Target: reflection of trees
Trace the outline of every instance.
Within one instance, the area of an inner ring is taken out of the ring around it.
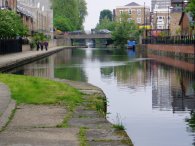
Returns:
[[[138,85],[144,85],[146,83],[146,79],[147,75],[146,76],[147,70],[147,68],[145,68],[146,64],[146,62],[133,62],[129,64],[124,66],[119,66],[114,68],[114,75],[117,79],[117,81],[123,84],[131,84],[131,85],[136,87]]]
[[[188,132],[193,133],[195,132],[195,112],[194,114],[192,110],[191,112],[191,117],[187,119],[186,120],[188,126],[189,124],[189,127],[187,129]],[[195,146],[195,137],[192,144],[194,146]]]
[[[107,76],[107,77],[112,75],[113,71],[113,67],[108,67],[104,68],[101,68],[101,75]]]
[[[82,68],[73,68],[67,67],[69,68],[56,68],[55,71],[55,77],[58,78],[63,79],[67,79],[77,81],[87,81],[86,75],[85,74]]]

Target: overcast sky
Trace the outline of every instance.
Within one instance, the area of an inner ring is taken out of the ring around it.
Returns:
[[[87,4],[88,12],[88,16],[87,16],[84,24],[85,28],[85,30],[90,30],[91,28],[95,28],[95,27],[99,20],[100,11],[106,9],[108,9],[112,11],[114,9],[118,6],[123,6],[132,2],[135,2],[141,5],[144,5],[144,1],[146,4],[146,6],[150,6],[151,2],[151,0],[86,0]]]

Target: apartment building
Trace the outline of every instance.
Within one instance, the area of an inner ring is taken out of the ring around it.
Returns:
[[[27,25],[31,31],[32,32],[42,32],[52,37],[53,39],[53,11],[51,8],[51,1],[49,0],[18,0],[17,7],[18,11],[21,15],[23,18],[24,23],[27,24]]]
[[[171,7],[171,0],[151,0],[151,10],[153,13],[155,9],[167,9],[170,5]]]
[[[171,13],[169,9],[168,8],[166,9],[154,9],[153,16],[152,28],[155,29],[161,29],[161,30],[165,29],[169,29],[170,27],[170,19],[171,21],[170,13]]]
[[[129,15],[129,21],[132,20],[136,21],[134,22],[141,26],[150,24],[150,8],[148,6],[140,5],[134,2],[131,3],[124,6],[118,6],[114,11],[115,20],[121,21],[120,20],[120,18],[121,14],[126,13]]]

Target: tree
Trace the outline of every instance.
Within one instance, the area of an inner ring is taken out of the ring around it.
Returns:
[[[96,29],[98,30],[103,29],[107,29],[111,31],[113,31],[115,28],[115,22],[113,21],[111,21],[106,17],[102,19],[101,22],[96,25]]]
[[[115,46],[122,48],[123,48],[126,43],[127,45],[127,40],[138,40],[139,36],[140,36],[141,32],[138,27],[133,20],[129,21],[129,16],[126,14],[122,14],[120,18],[120,21],[115,22],[116,24],[114,25],[116,25],[115,29],[112,33],[112,38],[114,42]]]
[[[190,1],[186,8],[186,11],[191,13],[191,14],[193,18],[194,21],[195,19],[195,0],[190,0]]]
[[[81,29],[83,29],[83,24],[85,20],[85,16],[86,17],[88,13],[87,12],[87,4],[85,0],[78,0],[78,4],[79,14],[79,24],[78,28]]]
[[[73,29],[71,25],[70,20],[64,17],[60,16],[54,18],[54,23],[57,30],[66,31],[68,31],[73,30]]]
[[[100,13],[99,22],[100,24],[102,19],[103,20],[105,18],[109,19],[110,21],[114,20],[111,18],[113,18],[112,11],[105,9],[106,10],[102,10]]]
[[[54,12],[54,25],[55,27],[59,27],[59,22],[63,22],[62,23],[60,27],[63,31],[64,30],[71,31],[81,29],[83,25],[84,19],[85,21],[85,17],[87,14],[87,9],[85,0],[54,0],[52,1],[52,5]],[[67,26],[68,25],[70,26]],[[68,27],[68,30],[67,29]]]
[[[27,35],[28,31],[27,26],[26,26],[23,24],[21,19],[19,15],[18,15],[14,12],[7,10],[0,10],[0,37],[10,37],[23,36]]]

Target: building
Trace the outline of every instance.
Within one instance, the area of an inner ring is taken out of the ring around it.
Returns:
[[[171,31],[171,35],[179,35],[190,34],[191,28],[189,27],[191,27],[190,23],[193,23],[192,18],[190,15],[185,13],[184,10],[187,4],[187,3],[184,2],[184,0],[172,0],[171,2],[171,6],[173,7],[171,15],[171,22],[170,27]]]
[[[11,10],[16,11],[17,1],[18,0],[0,0],[0,9],[7,9]]]
[[[152,22],[152,28],[154,29],[158,29],[162,30],[165,29],[169,29],[170,25],[170,10],[168,9],[154,9]]]
[[[23,22],[27,25],[29,29],[32,33],[36,32],[40,32],[44,33],[52,38],[53,38],[53,11],[51,8],[51,1],[49,0],[18,0],[17,6],[17,10],[19,14],[20,13],[23,19]]]
[[[171,7],[171,0],[152,0],[151,3],[151,11],[154,12],[154,9],[167,9],[170,5]]]
[[[150,26],[150,8],[147,6],[142,6],[134,2],[131,3],[124,6],[119,6],[112,12],[114,12],[115,20],[121,21],[120,20],[121,14],[126,13],[129,15],[129,20],[134,20],[135,22],[136,23],[141,26],[149,24]]]

